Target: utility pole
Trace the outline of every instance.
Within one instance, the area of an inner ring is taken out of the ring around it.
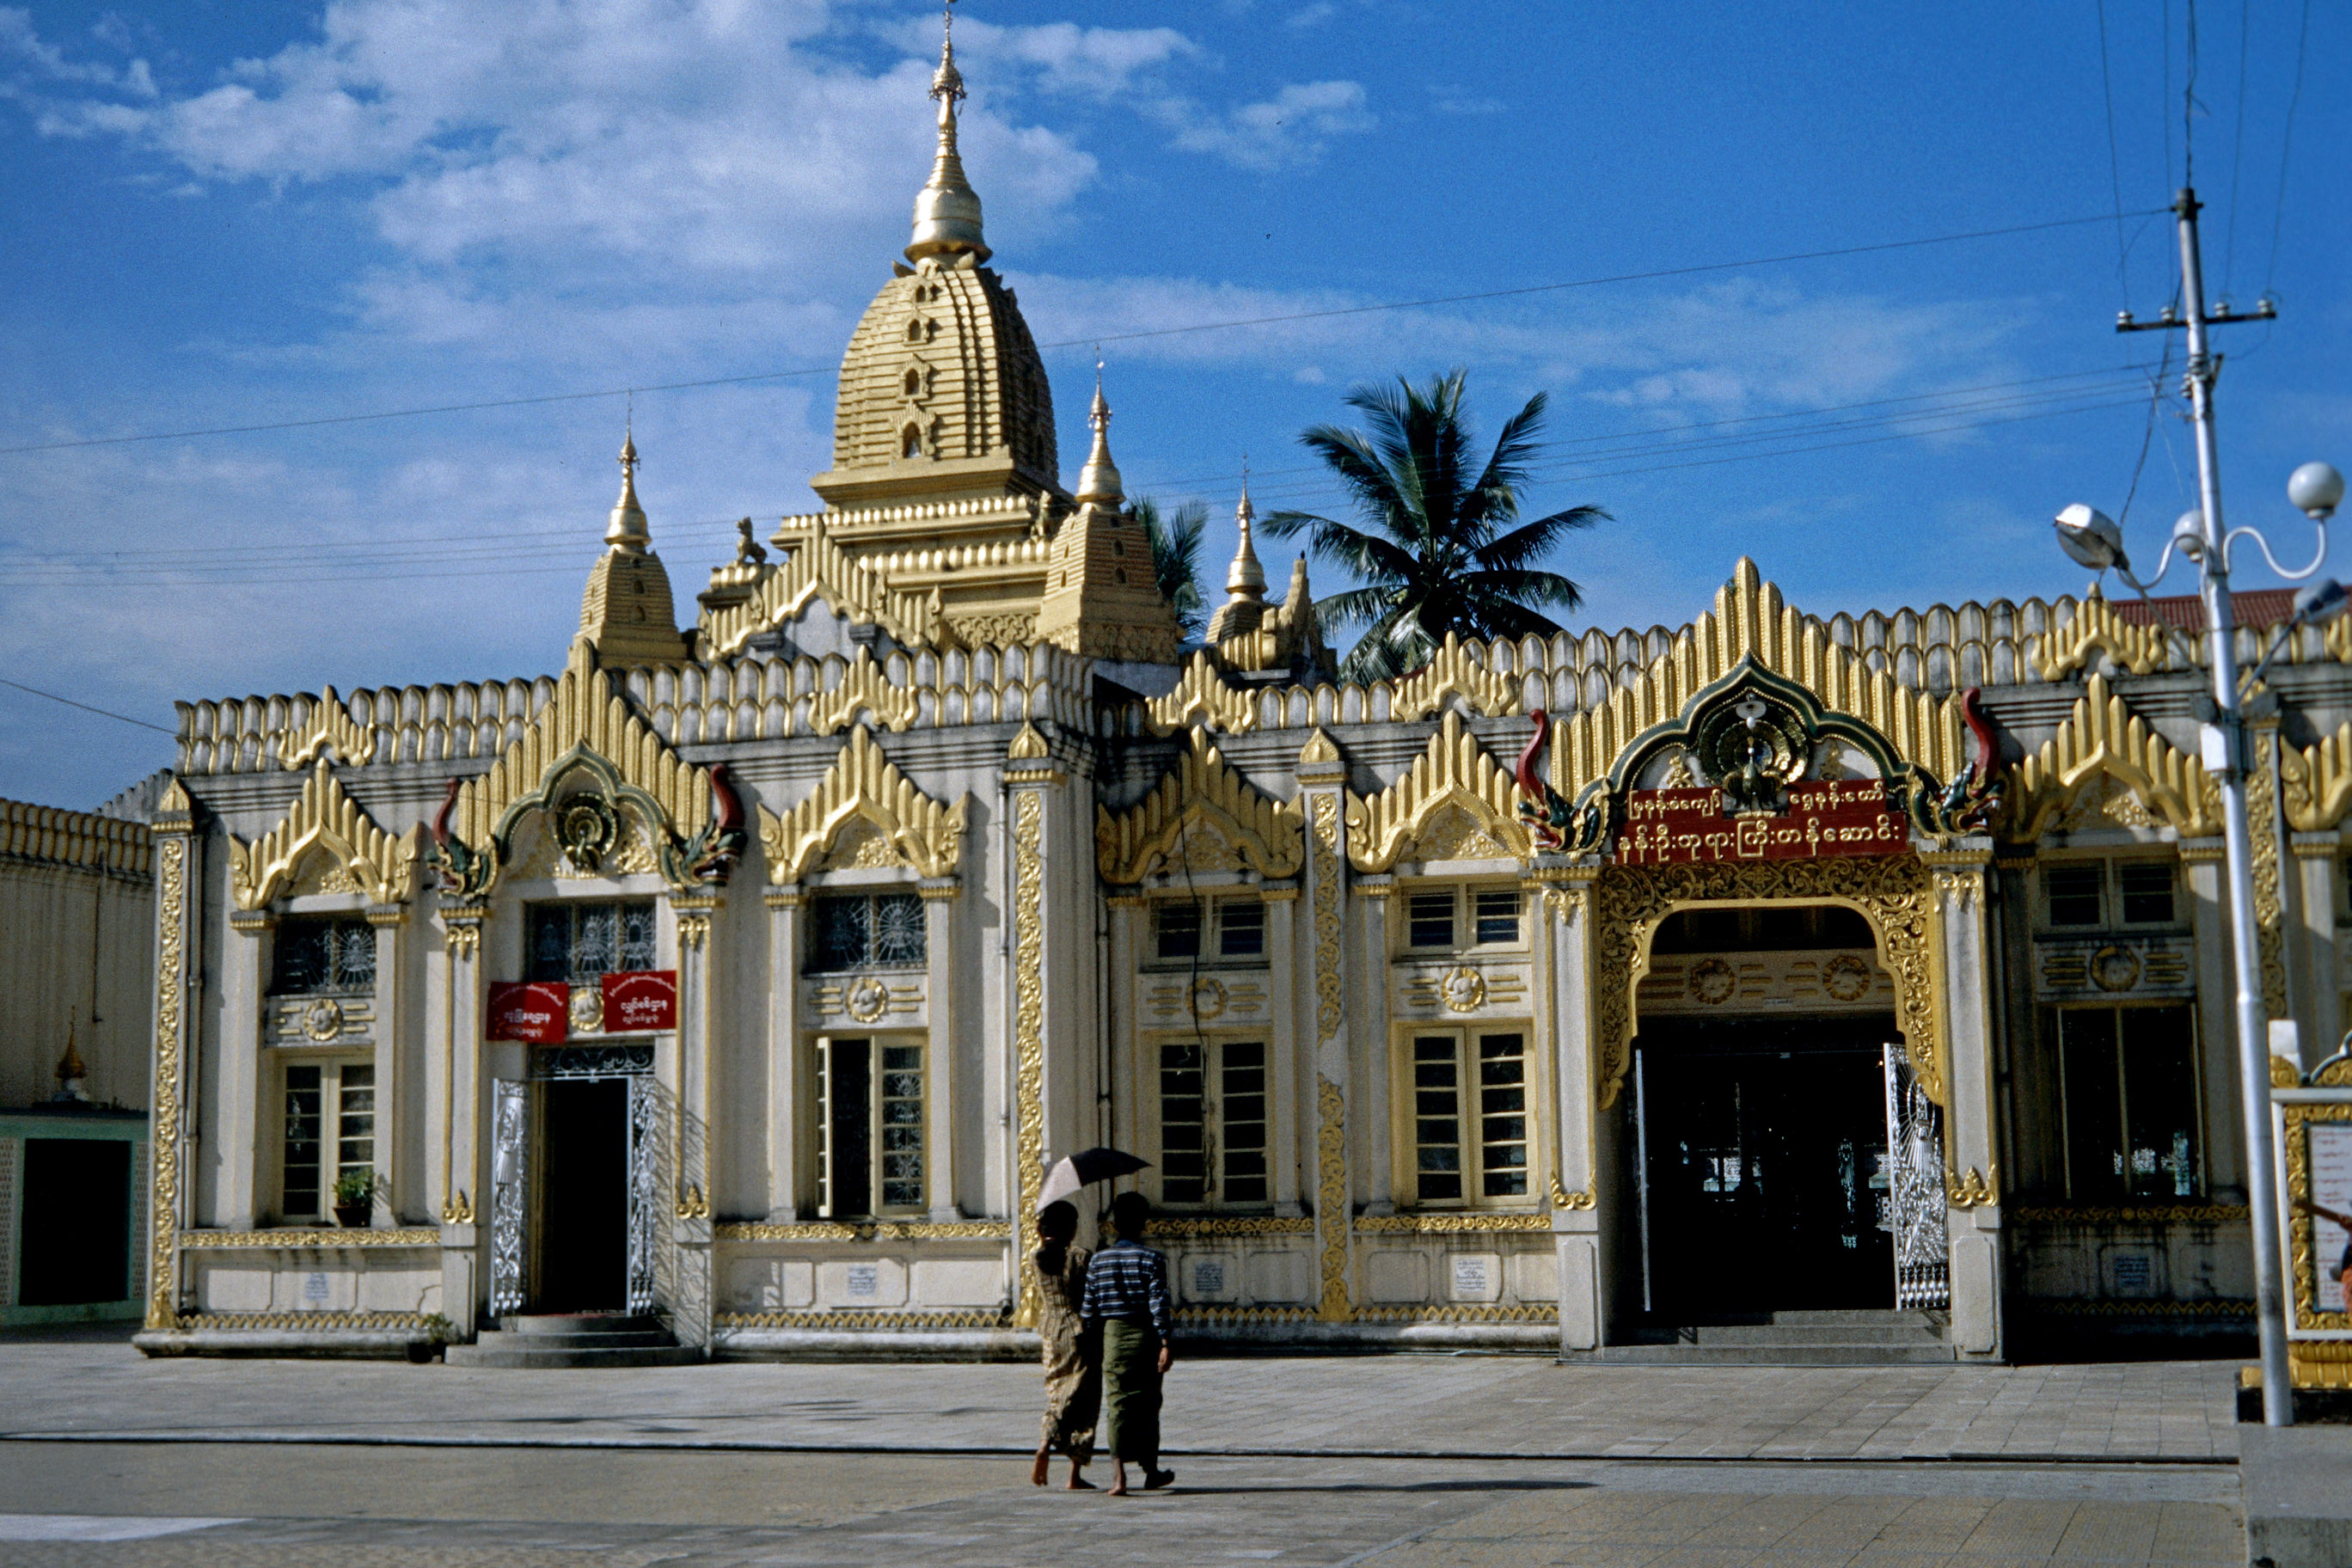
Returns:
[[[2185,186],[2176,200],[2181,265],[2181,308],[2167,307],[2157,321],[2137,323],[2127,310],[2119,314],[2117,331],[2186,329],[2188,348],[2185,385],[2190,403],[2200,479],[2201,530],[2197,540],[2175,539],[2198,562],[2208,637],[2213,711],[2204,762],[2221,786],[2231,900],[2231,938],[2245,1150],[2265,1425],[2293,1425],[2293,1399],[2277,1226],[2279,1213],[2269,1080],[2268,1020],[2261,979],[2245,776],[2251,758],[2240,712],[2231,598],[2213,414],[2213,390],[2222,358],[2209,349],[2208,326],[2274,318],[2275,307],[2264,298],[2252,314],[2210,310],[2203,289],[2196,196]]]

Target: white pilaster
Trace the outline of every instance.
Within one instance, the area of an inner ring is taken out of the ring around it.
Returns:
[[[926,919],[929,1044],[927,1058],[925,1168],[927,1174],[929,1216],[933,1222],[950,1223],[966,1217],[959,1204],[955,1185],[954,1114],[959,1100],[957,1013],[954,1004],[954,942],[961,888],[958,877],[923,879],[919,890]]]
[[[1954,848],[1920,854],[1932,871],[1932,888],[1942,946],[1943,994],[1940,999],[1947,1058],[1945,1134],[1950,1253],[1951,1330],[1956,1349],[1968,1355],[1992,1355],[2000,1347],[2001,1260],[1999,1152],[1990,966],[1988,951],[1986,868],[1992,854],[1990,838],[1971,837],[1958,839]]]
[[[788,1224],[798,1218],[802,1208],[801,1050],[798,1035],[797,1008],[806,900],[798,883],[772,888],[763,900],[770,913],[769,934],[767,1145],[769,1163],[769,1221]]]

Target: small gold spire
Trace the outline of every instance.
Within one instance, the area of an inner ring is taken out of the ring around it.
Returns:
[[[610,516],[604,541],[613,549],[632,553],[643,553],[649,542],[647,522],[634,489],[634,471],[639,458],[633,441],[633,420],[617,459],[623,470],[623,481],[619,496]]]
[[[1247,489],[1247,464],[1244,457],[1240,497],[1235,514],[1239,545],[1229,570],[1226,585],[1233,600],[1262,601],[1267,580],[1254,547],[1253,534],[1254,510]]]
[[[1098,359],[1097,383],[1088,420],[1094,433],[1090,455],[1081,473],[1075,498],[1081,503],[1097,503],[1115,507],[1123,498],[1123,479],[1111,457],[1108,442],[1108,427],[1111,414],[1101,385],[1101,364]]]
[[[912,241],[904,253],[910,262],[944,253],[969,252],[983,262],[992,255],[983,239],[981,201],[966,179],[958,150],[957,104],[969,95],[954,61],[951,33],[952,8],[945,13],[942,56],[928,96],[938,101],[938,142],[933,170],[915,203]]]

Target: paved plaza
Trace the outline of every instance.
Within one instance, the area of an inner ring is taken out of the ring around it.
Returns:
[[[1574,1368],[1536,1359],[1412,1356],[1181,1362],[1171,1382],[1168,1441],[1180,1482],[1171,1492],[1122,1500],[1029,1488],[1022,1458],[1036,1432],[1037,1379],[1024,1366],[734,1364],[554,1373],[296,1361],[145,1361],[111,1336],[20,1335],[0,1344],[0,1564],[120,1565],[283,1563],[522,1565],[1140,1563],[1580,1563],[1599,1568],[2069,1568],[2242,1563],[2231,1363],[2181,1363],[2004,1368]]]

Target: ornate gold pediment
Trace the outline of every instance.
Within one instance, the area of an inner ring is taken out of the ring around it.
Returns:
[[[2093,668],[2096,656],[2103,653],[2120,668],[2135,675],[2147,675],[2169,667],[2176,661],[2165,628],[2158,624],[2125,621],[2116,605],[2099,595],[2084,599],[2063,627],[2029,638],[2029,657],[2041,679],[2055,683],[2074,673]]]
[[[2310,748],[2296,748],[2282,744],[2279,752],[2285,813],[2290,827],[2298,832],[2327,831],[2338,827],[2352,806],[2352,723],[2347,723]]]
[[[1156,734],[1166,735],[1181,728],[1216,729],[1234,733],[1246,732],[1257,727],[1257,711],[1251,694],[1227,684],[1207,652],[1195,652],[1173,690],[1145,704],[1149,724]]]
[[[1516,816],[1514,779],[1465,728],[1458,713],[1448,709],[1424,752],[1391,787],[1368,798],[1349,795],[1347,805],[1347,844],[1349,861],[1360,872],[1384,872],[1402,859],[1431,859],[1430,843],[1455,846],[1456,838],[1423,838],[1433,828],[1446,833],[1447,813],[1457,810],[1477,831],[1509,855],[1525,861],[1532,856],[1528,832]]]
[[[1304,858],[1304,816],[1297,802],[1278,802],[1262,793],[1223,761],[1202,727],[1190,730],[1188,749],[1177,767],[1139,804],[1119,816],[1097,807],[1097,866],[1106,881],[1132,884],[1165,866],[1188,865],[1195,869],[1237,869],[1244,864],[1266,878],[1296,876]]]
[[[306,882],[306,862],[321,861],[307,873],[322,891],[346,887],[382,905],[407,901],[415,892],[423,829],[398,837],[384,831],[345,793],[328,759],[320,758],[288,816],[250,845],[231,837],[229,855],[233,899],[240,910],[257,910]]]
[[[364,766],[373,761],[377,748],[377,732],[371,727],[362,727],[351,719],[333,686],[327,685],[313,706],[308,723],[299,729],[289,724],[278,736],[275,748],[281,767],[289,772],[304,767],[331,752],[335,760],[349,765]]]
[[[836,733],[859,722],[871,723],[898,733],[908,730],[917,716],[919,697],[912,688],[894,685],[869,649],[860,647],[847,666],[838,685],[830,691],[820,690],[812,697],[808,718],[808,732],[823,736]]]
[[[1743,659],[1807,690],[1824,710],[1849,716],[1879,733],[1900,761],[1919,767],[1937,782],[1948,781],[1969,763],[1958,697],[1940,698],[1906,687],[1831,639],[1827,626],[1785,604],[1778,587],[1763,581],[1753,560],[1741,558],[1731,579],[1717,595],[1714,606],[1677,636],[1666,653],[1612,691],[1605,702],[1559,721],[1553,730],[1550,763],[1552,785],[1571,801],[1591,783],[1607,777],[1622,752],[1652,728],[1676,719],[1694,696],[1734,672]]]
[[[580,796],[599,799],[609,813],[629,805],[656,839],[654,848],[664,879],[681,890],[698,885],[697,867],[725,834],[714,823],[710,771],[685,761],[635,711],[585,643],[577,640],[552,697],[485,774],[459,785],[444,814],[449,843],[439,850],[446,872],[467,898],[478,899],[494,884],[509,853],[509,838],[521,816]]]
[[[1392,721],[1406,721],[1425,718],[1443,710],[1458,698],[1482,717],[1511,716],[1520,711],[1519,684],[1512,676],[1488,668],[1484,661],[1485,645],[1465,644],[1455,634],[1449,633],[1428,664],[1392,683],[1388,717]]]
[[[888,847],[887,859],[854,839],[846,847],[857,864],[905,864],[927,878],[956,874],[968,807],[961,799],[951,807],[922,793],[887,758],[866,727],[855,727],[838,757],[808,796],[780,816],[761,806],[758,814],[770,884],[797,883],[835,847],[836,839],[849,830],[877,837]]]
[[[2183,837],[2213,837],[2221,833],[2219,791],[2200,760],[2179,752],[2131,710],[2121,696],[2111,693],[2105,678],[2094,673],[2072,714],[2048,742],[2016,768],[2016,786],[2001,831],[2003,837],[2021,842],[2035,839],[2072,805],[2087,782],[2103,775],[2123,782],[2153,820],[2176,828]],[[2106,814],[2119,822],[2126,817],[2112,810]]]

